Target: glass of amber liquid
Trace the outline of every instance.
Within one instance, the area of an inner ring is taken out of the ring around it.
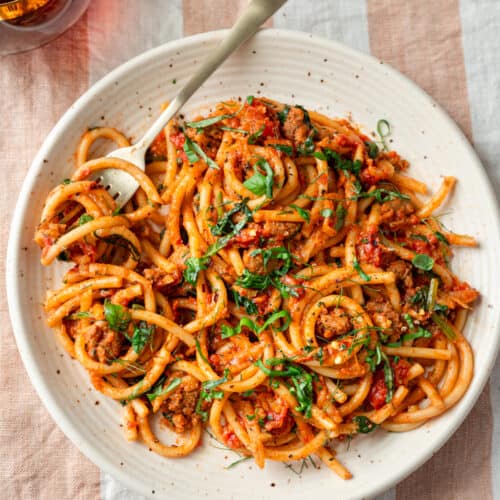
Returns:
[[[21,52],[32,49],[49,42],[64,32],[80,18],[91,0],[0,0],[0,56]]]

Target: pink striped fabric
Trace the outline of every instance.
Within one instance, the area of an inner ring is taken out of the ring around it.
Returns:
[[[405,73],[443,105],[477,147],[496,185],[500,189],[500,174],[493,169],[500,162],[498,121],[500,102],[500,52],[497,47],[500,28],[500,3],[496,0],[422,0],[418,2],[399,0],[290,0],[267,26],[308,31],[338,40],[359,50],[371,53]],[[0,80],[0,146],[5,186],[0,195],[0,208],[5,219],[10,218],[20,186],[30,162],[43,139],[64,110],[92,83],[114,67],[146,49],[182,36],[230,26],[247,0],[146,0],[108,0],[92,2],[88,12],[72,29],[50,45],[25,54],[6,57],[1,63]],[[10,328],[5,327],[0,345],[1,416],[0,423],[0,469],[3,499],[139,499],[93,465],[66,439],[43,407],[30,385],[16,349]],[[463,426],[429,462],[395,488],[380,496],[378,500],[461,499],[500,499],[500,366],[498,362],[492,379]],[[5,296],[0,296],[0,313],[4,326],[9,324]],[[5,245],[0,250],[1,273],[5,266]],[[8,227],[1,226],[1,241],[7,241]]]

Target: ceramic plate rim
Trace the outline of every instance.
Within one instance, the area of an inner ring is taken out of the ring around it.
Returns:
[[[46,138],[35,157],[24,181],[16,205],[10,228],[6,262],[6,281],[9,312],[17,346],[31,382],[52,418],[66,435],[94,464],[120,481],[128,487],[147,496],[151,495],[141,481],[130,476],[112,462],[103,457],[81,437],[77,427],[65,417],[63,409],[58,405],[36,362],[36,353],[30,347],[26,330],[23,325],[23,317],[19,297],[18,274],[18,250],[23,229],[21,224],[29,201],[29,194],[33,188],[44,157],[58,140],[68,124],[79,111],[108,85],[147,61],[155,58],[162,52],[199,44],[222,37],[229,30],[216,30],[174,40],[138,55],[114,69],[94,84],[73,103],[58,121]],[[497,321],[494,345],[487,359],[487,366],[473,376],[481,378],[476,393],[468,396],[467,405],[456,411],[448,433],[440,435],[420,458],[406,461],[397,472],[388,477],[369,493],[370,497],[384,491],[403,479],[419,467],[441,448],[463,422],[475,404],[487,381],[494,364],[500,344],[500,326]],[[355,50],[338,42],[304,32],[273,28],[260,31],[258,36],[271,38],[275,36],[289,38],[307,43],[312,40],[348,55],[352,55],[362,62],[372,64],[380,61],[374,57]],[[476,171],[488,187],[488,195],[496,209],[495,226],[497,237],[500,232],[499,206],[493,188],[484,168],[471,144],[458,126],[437,103],[434,110],[451,128],[475,160]],[[433,99],[412,81],[384,62],[391,77],[401,85],[407,87],[434,103]]]

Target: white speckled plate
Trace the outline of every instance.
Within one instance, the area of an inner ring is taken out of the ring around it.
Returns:
[[[43,319],[40,304],[47,288],[58,286],[62,266],[58,263],[46,269],[39,264],[39,251],[31,240],[45,196],[55,184],[71,174],[72,154],[83,131],[89,126],[105,124],[118,128],[134,138],[147,128],[162,102],[173,97],[197,63],[223,37],[223,32],[207,33],[167,44],[137,57],[106,76],[73,104],[49,135],[35,159],[22,188],[11,229],[7,266],[7,284],[10,312],[18,347],[34,386],[56,422],[68,436],[92,461],[134,490],[155,498],[186,499],[201,497],[246,499],[324,497],[347,499],[373,495],[398,482],[429,458],[456,430],[477,399],[494,362],[499,342],[498,320],[499,288],[495,282],[498,276],[499,220],[495,198],[480,162],[460,130],[426,94],[394,70],[376,60],[331,41],[299,33],[276,30],[263,31],[241,49],[195,94],[184,112],[188,113],[229,97],[262,94],[281,101],[298,103],[331,116],[351,116],[371,132],[380,118],[386,118],[393,127],[392,146],[412,163],[412,174],[436,188],[441,174],[458,176],[459,184],[451,201],[443,209],[446,224],[458,231],[475,235],[481,243],[480,249],[459,249],[452,266],[481,292],[482,300],[468,320],[466,334],[475,351],[476,369],[471,387],[459,404],[441,418],[407,434],[390,434],[379,431],[367,437],[353,439],[349,450],[342,444],[338,456],[354,474],[353,480],[343,481],[324,468],[315,471],[310,467],[298,475],[281,464],[268,462],[263,472],[249,461],[228,470],[224,468],[237,458],[230,452],[217,449],[207,436],[202,447],[186,459],[168,460],[149,452],[145,445],[125,442],[120,424],[120,406],[91,389],[85,372],[62,351]]]

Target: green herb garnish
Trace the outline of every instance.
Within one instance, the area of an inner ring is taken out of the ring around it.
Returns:
[[[80,216],[78,220],[78,225],[82,225],[94,220],[94,217],[90,215],[85,213]]]
[[[415,267],[424,271],[431,271],[434,265],[434,259],[429,256],[425,254],[416,254],[412,260],[412,263]]]
[[[274,179],[274,173],[268,162],[264,158],[260,158],[254,165],[254,175],[245,181],[243,185],[253,193],[258,196],[265,195],[270,199],[272,198],[272,191]],[[265,172],[264,176],[258,169],[258,167],[262,167]]]
[[[146,395],[150,402],[158,397],[162,396],[171,392],[179,386],[182,382],[181,378],[176,377],[171,380],[169,384],[164,388],[163,387],[164,380],[162,380],[153,387],[151,392],[147,393]]]
[[[199,272],[208,268],[209,257],[204,256],[199,258],[195,257],[188,258],[185,262],[186,268],[183,273],[184,279],[192,285],[196,285]]]
[[[263,133],[265,129],[265,125],[262,125],[262,127],[254,133],[249,136],[248,139],[248,144],[250,144],[252,145],[256,143],[260,136],[262,136]]]
[[[241,333],[243,326],[251,330],[257,335],[259,335],[281,318],[285,319],[284,325],[274,328],[278,331],[283,331],[287,329],[291,321],[290,312],[282,310],[274,313],[270,315],[263,325],[259,325],[247,317],[241,318],[238,325],[234,328],[226,325],[222,325],[222,338],[225,339]]]
[[[141,353],[144,348],[146,344],[152,337],[154,333],[155,329],[155,325],[149,325],[144,321],[140,321],[138,325],[135,325],[132,337],[131,343],[133,350],[137,353]]]
[[[370,433],[378,427],[375,423],[371,421],[368,417],[364,416],[355,416],[352,420],[353,423],[357,424],[358,427],[357,432],[365,434]]]
[[[306,221],[308,224],[310,221],[310,215],[309,211],[298,206],[294,204],[291,204],[290,207],[296,210],[300,217]]]
[[[357,259],[355,258],[353,263],[353,267],[357,272],[362,279],[367,282],[372,280],[371,279],[370,276],[367,275],[362,269]]]
[[[131,317],[129,312],[119,304],[114,304],[108,301],[105,301],[104,306],[104,314],[105,318],[108,323],[110,328],[115,331],[122,333],[126,333],[129,324],[131,320]]]
[[[277,150],[282,152],[289,156],[291,156],[293,153],[293,147],[289,145],[281,144],[268,144],[268,146],[272,147]]]
[[[386,137],[390,136],[391,134],[391,127],[388,121],[384,119],[380,119],[377,123],[377,132],[379,136],[384,149],[384,150],[388,151],[388,147],[386,141],[385,142]]]

